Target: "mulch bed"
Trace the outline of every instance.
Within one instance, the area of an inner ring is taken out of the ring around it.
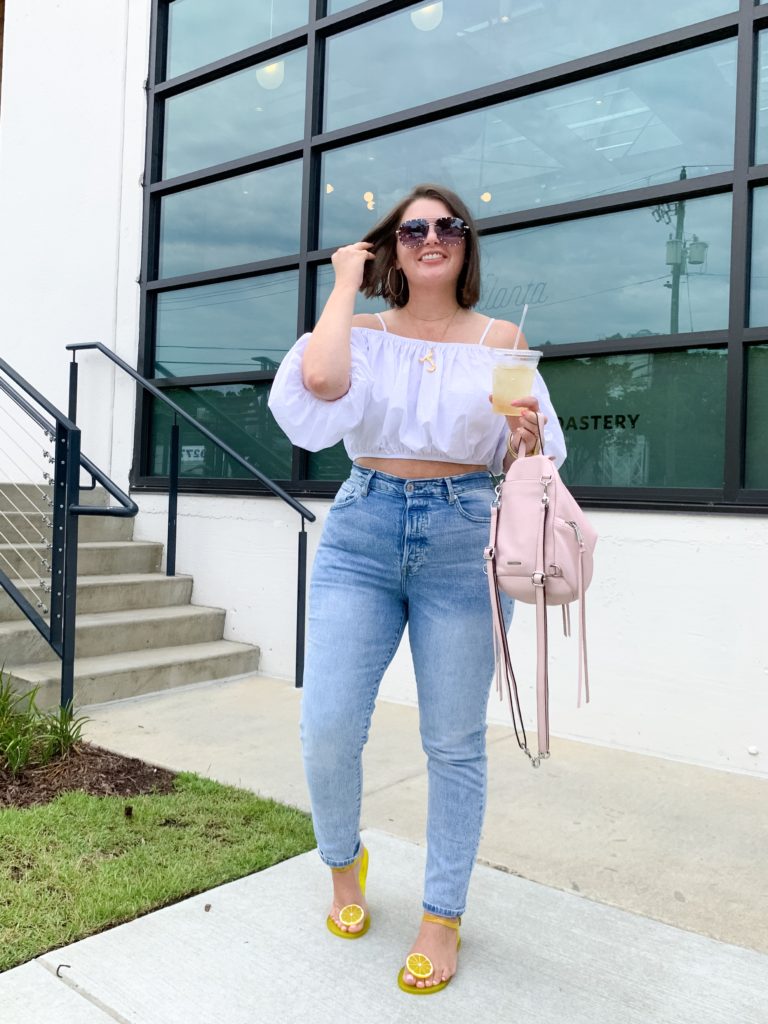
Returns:
[[[26,770],[14,776],[0,768],[0,808],[22,808],[47,803],[66,791],[80,790],[90,795],[103,796],[134,796],[155,793],[168,793],[172,791],[175,773],[156,767],[134,758],[126,757],[91,744],[81,742],[75,745],[65,756],[46,765]]]

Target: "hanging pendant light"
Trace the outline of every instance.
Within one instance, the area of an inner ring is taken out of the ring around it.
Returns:
[[[415,28],[421,31],[430,31],[438,27],[442,21],[443,17],[443,1],[431,3],[414,11],[410,14],[410,19]]]
[[[256,78],[258,82],[264,89],[271,90],[279,88],[283,83],[285,76],[285,62],[281,60],[260,67],[256,69]]]
[[[266,90],[275,90],[281,86],[285,77],[285,63],[282,59],[278,61],[258,67],[256,70],[256,78],[259,84]],[[274,0],[270,1],[269,39],[273,38],[273,28]]]

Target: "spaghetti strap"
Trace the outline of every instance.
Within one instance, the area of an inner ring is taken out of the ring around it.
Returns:
[[[495,319],[490,318],[479,340],[478,344],[482,345],[490,329],[495,322]]]
[[[384,331],[387,331],[387,327],[385,322],[383,319],[382,315],[377,312],[373,314],[378,318],[378,319]]]

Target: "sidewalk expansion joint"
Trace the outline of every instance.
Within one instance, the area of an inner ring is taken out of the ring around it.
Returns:
[[[62,963],[55,966],[41,957],[35,961],[55,978],[62,982],[72,992],[105,1014],[118,1024],[134,1024],[131,1020],[125,1017],[115,1009],[109,1006],[95,996],[81,988],[78,984],[68,977],[66,973],[67,969],[71,969],[71,965]]]

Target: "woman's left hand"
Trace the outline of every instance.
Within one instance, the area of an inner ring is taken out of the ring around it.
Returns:
[[[535,449],[538,441],[541,447],[541,439],[538,432],[536,414],[539,414],[539,421],[542,427],[547,423],[547,417],[539,412],[539,401],[532,395],[513,401],[512,406],[523,408],[521,414],[506,417],[507,423],[513,439],[511,443],[516,451],[522,440],[525,444],[526,452],[530,455]]]

